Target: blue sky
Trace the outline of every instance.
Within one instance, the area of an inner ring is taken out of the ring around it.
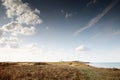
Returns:
[[[62,61],[60,60],[71,61],[76,60],[90,62],[119,62],[120,60],[120,22],[119,24],[120,18],[120,1],[118,0],[63,0],[10,0],[1,0],[0,5],[0,39],[0,61]]]

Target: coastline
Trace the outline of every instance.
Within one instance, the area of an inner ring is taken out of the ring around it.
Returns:
[[[90,62],[89,65],[92,66],[99,68],[116,68],[120,69],[120,62]]]

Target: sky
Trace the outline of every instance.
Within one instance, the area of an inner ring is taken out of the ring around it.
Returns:
[[[74,61],[95,62],[120,62],[120,0],[0,0],[0,60],[1,62],[6,61],[12,61],[16,62],[31,61],[35,62],[42,61],[46,62],[45,61],[49,62],[54,61]]]

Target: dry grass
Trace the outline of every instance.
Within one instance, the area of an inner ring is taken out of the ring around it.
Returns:
[[[120,80],[120,70],[115,68],[113,69],[96,68],[94,67],[89,66],[82,62],[79,62],[76,61],[72,62],[46,62],[48,63],[39,62],[35,63],[31,62],[27,63],[29,62],[17,63],[0,63],[0,80]]]

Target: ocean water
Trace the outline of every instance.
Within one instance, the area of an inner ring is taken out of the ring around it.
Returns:
[[[89,64],[89,65],[100,68],[119,68],[120,70],[120,62],[92,62],[90,63]]]

